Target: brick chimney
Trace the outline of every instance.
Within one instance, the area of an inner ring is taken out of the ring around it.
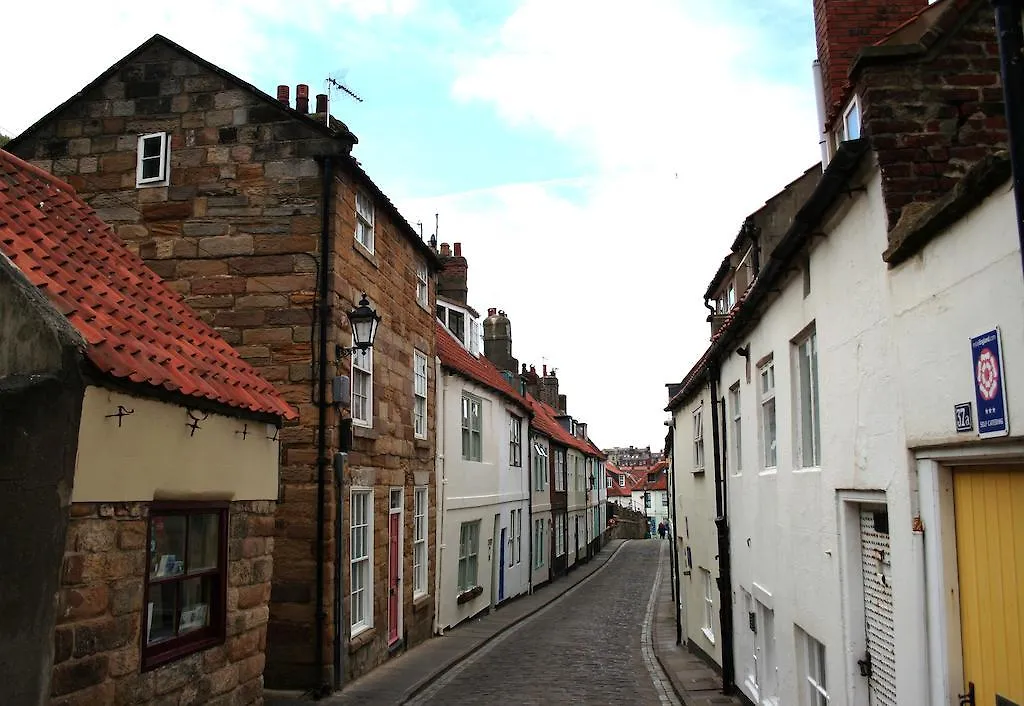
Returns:
[[[524,362],[522,365],[522,371],[520,375],[521,381],[527,393],[534,397],[535,399],[540,400],[541,377],[537,374],[535,366],[531,365],[528,367]]]
[[[302,114],[308,114],[309,110],[309,86],[306,84],[298,84],[296,90],[296,104],[295,109]]]
[[[821,66],[826,118],[829,123],[839,107],[837,103],[841,100],[852,60],[861,49],[876,42],[920,11],[928,6],[928,0],[814,0],[814,17],[818,58]]]
[[[325,115],[328,111],[328,98],[327,94],[317,94],[315,98],[315,103],[316,107],[315,112],[318,114]]]
[[[501,371],[507,371],[515,375],[519,368],[519,364],[512,354],[512,342],[510,321],[504,311],[489,308],[487,317],[483,323],[484,355]],[[460,244],[456,244],[457,249]]]
[[[277,100],[285,105],[290,107],[290,88],[288,85],[282,84],[277,86]]]
[[[461,243],[454,243],[454,255],[452,255],[448,243],[442,243],[440,252],[441,266],[437,281],[437,295],[448,299],[463,306],[467,306],[468,288],[468,262],[462,255]],[[510,370],[515,374],[518,365]]]

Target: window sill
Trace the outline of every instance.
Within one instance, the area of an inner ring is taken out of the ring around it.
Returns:
[[[364,626],[352,634],[349,640],[348,650],[350,654],[355,652],[373,641],[376,637],[376,630],[371,626]]]
[[[164,652],[149,656],[143,655],[140,672],[147,672],[199,652],[224,643],[224,637],[220,634],[193,641],[183,641],[178,647],[170,648]]]
[[[461,605],[468,602],[481,595],[483,591],[482,586],[478,585],[473,588],[468,589],[459,593],[457,599],[457,603]]]
[[[379,438],[379,432],[368,426],[363,426],[353,423],[352,428],[352,433],[354,437],[375,440]]]
[[[431,597],[429,593],[424,593],[418,596],[414,596],[413,607],[414,612],[418,612],[430,606],[431,604]]]
[[[703,476],[705,473],[705,468],[701,468],[695,469],[692,471],[692,475],[697,476]]]
[[[802,467],[793,469],[793,473],[820,473],[822,469],[820,465],[814,466]]]
[[[759,471],[758,476],[772,476],[777,475],[777,467],[770,467]]]
[[[702,626],[701,630],[707,640],[713,645],[715,644],[715,637],[713,632],[707,628],[703,627]]]
[[[370,250],[355,238],[353,242],[355,250],[372,264],[375,268],[379,269],[379,264],[374,252]]]
[[[422,450],[431,450],[431,445],[428,439],[422,438],[418,438],[414,440],[414,448]]]

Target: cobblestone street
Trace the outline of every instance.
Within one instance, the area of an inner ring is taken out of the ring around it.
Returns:
[[[650,641],[652,592],[659,569],[659,554],[669,545],[653,541],[628,542],[603,570],[545,609],[506,632],[440,678],[409,703],[416,704],[443,704],[447,706],[509,703],[524,704],[576,703],[599,704],[679,704],[654,657]],[[667,556],[660,570],[668,571]]]

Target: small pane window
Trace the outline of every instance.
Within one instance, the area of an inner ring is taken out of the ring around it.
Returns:
[[[353,422],[361,426],[372,426],[373,378],[373,348],[354,351],[351,358],[352,366],[351,414]]]
[[[465,393],[462,398],[462,456],[465,460],[474,461],[482,461],[482,403],[480,399]]]
[[[413,570],[414,584],[413,588],[414,596],[418,597],[427,593],[427,525],[428,489],[424,487],[416,487],[414,493],[414,541]]]
[[[427,435],[427,394],[428,388],[427,357],[421,352],[415,349],[414,354],[414,434],[416,438],[425,439]]]
[[[511,414],[510,419],[510,433],[509,460],[510,466],[517,467],[521,467],[522,463],[522,449],[521,436],[522,422],[521,418]]]
[[[768,362],[761,369],[759,373],[761,416],[762,461],[764,469],[774,469],[777,465],[777,439],[774,366],[772,362]]]
[[[355,239],[370,252],[374,252],[374,206],[372,200],[361,191],[356,191],[356,224]]]
[[[460,527],[460,538],[458,564],[458,590],[462,592],[474,588],[477,584],[477,566],[480,520],[470,522],[463,522]]]
[[[226,533],[227,508],[204,504],[155,506],[151,509],[149,521],[149,537],[144,626],[143,668],[148,669],[223,641],[225,633]]]
[[[158,185],[165,184],[168,176],[168,144],[167,133],[154,133],[140,136],[138,141],[137,152],[137,185]]]
[[[418,303],[425,307],[428,305],[428,299],[429,289],[428,285],[429,273],[426,263],[418,263],[417,268],[416,295]]]
[[[350,530],[350,601],[351,635],[373,626],[372,575],[372,516],[372,490],[351,490]]]

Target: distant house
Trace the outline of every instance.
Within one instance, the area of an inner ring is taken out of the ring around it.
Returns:
[[[298,415],[282,396],[125,245],[68,184],[0,150],[0,475],[5,481],[0,500],[0,572],[0,660],[5,666],[4,703],[74,704],[209,702],[218,698],[241,704],[261,704],[268,603],[271,588],[274,515],[279,486],[279,426]]]
[[[120,60],[9,143],[10,150],[72,184],[126,242],[299,410],[299,419],[281,430],[282,476],[274,539],[275,568],[267,643],[266,683],[274,688],[324,689],[361,675],[407,647],[431,636],[433,571],[427,534],[434,525],[434,338],[436,257],[351,153],[358,139],[331,114],[326,95],[310,96],[308,85],[280,85],[272,96],[158,34]],[[347,316],[364,294],[381,319],[374,347],[349,355],[353,340]],[[331,400],[329,382],[342,375],[350,380],[351,399]],[[336,527],[333,507],[342,513]]]

